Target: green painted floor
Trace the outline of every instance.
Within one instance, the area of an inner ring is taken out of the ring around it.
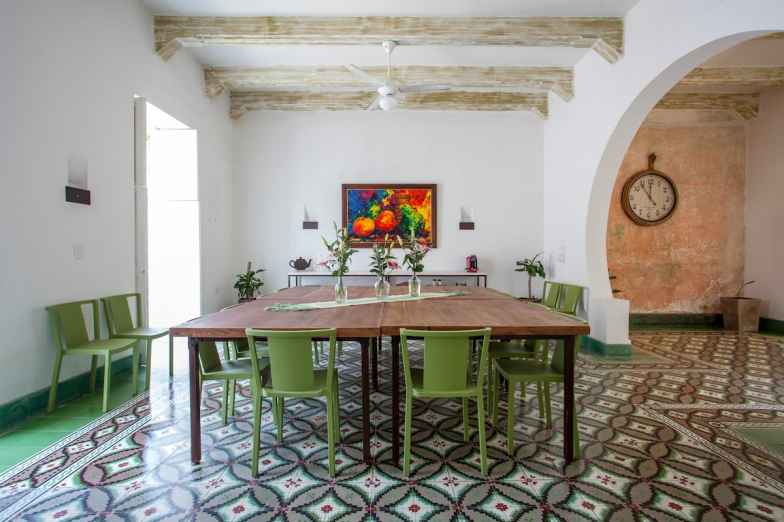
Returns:
[[[102,415],[102,391],[100,387],[95,394],[87,394],[76,399],[63,403],[51,414],[42,414],[29,418],[11,430],[0,435],[0,473],[33,455],[44,448],[87,424]],[[132,397],[133,391],[131,372],[113,375],[110,399],[110,409],[118,406]],[[143,390],[145,373],[141,370],[139,390]]]

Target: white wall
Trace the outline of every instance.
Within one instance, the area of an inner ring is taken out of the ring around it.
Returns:
[[[759,116],[748,125],[748,137],[746,185],[746,244],[745,279],[757,282],[747,288],[746,295],[763,299],[762,316],[784,321],[784,275],[782,271],[784,264],[784,208],[782,197],[784,193],[784,88],[765,92],[761,95]]]
[[[199,132],[199,165],[201,206],[203,309],[212,310],[231,299],[231,269],[227,260],[231,248],[230,123],[226,98],[211,101],[204,95],[201,68],[183,51],[166,64],[153,53],[152,19],[138,2],[129,0],[72,0],[64,3],[40,0],[10,0],[0,5],[0,48],[4,49],[2,64],[0,136],[4,201],[0,208],[0,340],[0,403],[48,386],[55,352],[44,310],[46,305],[134,290],[133,97],[137,93]],[[87,157],[93,202],[90,207],[64,203],[68,158],[74,154]],[[67,357],[61,380],[89,369],[89,358]],[[84,246],[83,260],[74,259],[74,245]]]
[[[691,69],[739,42],[770,32],[784,30],[784,3],[776,0],[758,0],[752,9],[744,2],[705,0],[641,0],[625,17],[625,54],[618,63],[609,64],[594,53],[589,53],[575,66],[575,98],[567,103],[551,96],[550,119],[545,123],[544,142],[545,213],[544,221],[545,249],[555,268],[555,278],[588,285],[590,289],[589,315],[594,336],[607,343],[628,343],[628,302],[612,298],[607,272],[606,241],[607,221],[610,199],[619,167],[637,129],[658,100]]]
[[[332,233],[332,220],[340,224],[341,184],[359,182],[438,183],[438,247],[426,257],[426,269],[462,270],[466,254],[477,254],[480,270],[489,272],[489,286],[524,295],[525,277],[513,271],[515,260],[538,253],[542,246],[542,122],[532,115],[520,113],[438,112],[397,111],[393,112],[250,112],[237,121],[234,131],[236,145],[234,150],[236,270],[240,271],[248,260],[266,267],[266,292],[285,286],[288,260],[300,256],[323,259],[325,251],[319,237]],[[473,208],[476,231],[458,231],[461,206]],[[319,231],[302,231],[303,207],[319,222]],[[358,271],[368,270],[368,249],[356,254],[352,267]]]

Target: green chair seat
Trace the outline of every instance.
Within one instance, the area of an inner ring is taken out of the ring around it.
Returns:
[[[527,357],[532,358],[535,354],[533,347],[527,345],[523,342],[519,341],[495,341],[490,343],[489,350],[489,356],[492,358],[508,358]]]
[[[241,380],[250,379],[253,371],[252,367],[252,363],[248,357],[242,359],[222,361],[218,367],[202,373],[203,378],[210,380],[221,380],[226,379]],[[260,366],[263,372],[269,365],[269,361],[265,358],[260,358]]]
[[[55,409],[60,370],[65,355],[91,355],[90,391],[94,392],[96,388],[97,364],[98,356],[103,356],[105,361],[104,370],[103,402],[102,407],[104,413],[108,411],[112,371],[111,362],[113,353],[133,350],[133,367],[132,371],[134,386],[138,383],[138,364],[139,352],[137,339],[100,339],[100,320],[98,300],[86,300],[50,306],[46,308],[49,315],[53,338],[58,349],[53,370],[47,411],[51,413]],[[86,304],[90,306],[92,313],[92,340],[88,334],[83,309]],[[135,388],[134,395],[139,390]]]
[[[169,330],[165,328],[158,328],[143,327],[139,328],[135,328],[127,331],[121,331],[116,334],[117,337],[125,338],[146,339],[144,338],[156,339],[168,335]]]
[[[551,372],[546,364],[536,361],[513,359],[505,359],[497,361],[497,369],[503,378],[516,378],[521,381],[527,376],[535,377],[538,380],[542,380],[563,381],[563,375],[555,372]]]
[[[153,328],[144,326],[142,299],[139,292],[109,296],[102,298],[109,331],[110,338],[128,338],[146,342],[146,352],[145,356],[146,368],[145,390],[149,390],[151,382],[151,363],[152,341],[169,333],[168,328]],[[173,338],[169,335],[169,377],[173,376]],[[136,319],[135,324],[131,312],[129,299],[135,300],[136,308]]]

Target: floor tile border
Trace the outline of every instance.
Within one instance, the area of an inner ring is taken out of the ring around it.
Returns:
[[[0,513],[0,520],[11,520],[13,516],[50,490],[55,485],[88,462],[100,456],[108,451],[118,442],[131,433],[135,432],[149,422],[150,414],[148,413],[142,417],[120,429],[112,438],[97,446],[67,467],[62,469],[41,485],[32,489],[5,510]],[[139,403],[149,398],[149,392],[143,392],[138,396],[130,399],[121,405],[89,423],[83,427],[43,449],[39,452],[0,474],[0,483],[4,482],[49,454],[64,447],[74,440],[95,429],[101,424],[106,422]]]

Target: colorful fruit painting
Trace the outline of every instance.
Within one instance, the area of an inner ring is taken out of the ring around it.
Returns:
[[[368,247],[383,240],[385,235],[407,237],[413,228],[417,237],[430,247],[435,247],[436,231],[436,185],[370,185],[343,185],[343,225],[347,228],[353,247]]]

